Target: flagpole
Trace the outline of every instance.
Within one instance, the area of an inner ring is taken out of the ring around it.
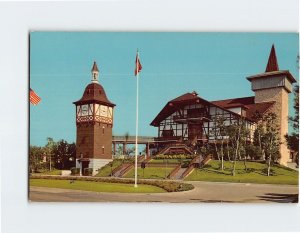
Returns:
[[[137,57],[136,61],[137,73],[136,78],[137,82],[136,87],[136,130],[135,147],[135,182],[134,187],[137,187],[137,164],[138,146],[138,100],[139,88],[138,90],[139,82],[139,68],[138,70],[139,63],[138,65],[139,59],[139,54],[137,49]]]

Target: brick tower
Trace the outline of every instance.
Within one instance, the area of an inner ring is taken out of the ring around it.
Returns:
[[[109,101],[101,84],[100,86],[98,79],[99,71],[95,61],[91,70],[92,76],[91,83],[87,85],[83,94],[82,98],[74,103],[76,106],[76,124],[77,128],[76,141],[76,167],[80,169],[82,174],[85,174],[86,168],[92,168],[94,175],[97,170],[111,161],[112,161],[112,138],[113,116],[113,108],[116,105]]]
[[[292,75],[288,70],[279,70],[275,49],[274,45],[273,45],[270,53],[266,69],[264,73],[263,73],[248,77],[247,78],[251,83],[252,89],[255,93],[255,103],[269,102],[274,101],[275,103],[272,108],[271,112],[272,111],[277,115],[278,119],[278,123],[280,127],[280,140],[282,144],[280,146],[280,152],[281,156],[280,163],[286,166],[289,159],[289,151],[286,144],[284,135],[288,133],[288,101],[289,95],[292,91],[292,84],[296,82],[295,78]]]

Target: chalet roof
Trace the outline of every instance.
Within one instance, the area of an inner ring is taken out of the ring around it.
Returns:
[[[230,108],[237,107],[243,107],[246,112],[246,119],[250,121],[256,121],[253,117],[255,112],[257,112],[262,115],[274,105],[274,101],[270,102],[254,103],[254,96],[223,100],[213,101],[210,102],[198,96],[194,93],[186,93],[168,102],[151,123],[150,125],[154,126],[158,126],[161,121],[165,119],[173,113],[179,109],[177,108],[187,105],[187,104],[200,103],[204,104],[208,106],[214,106],[220,108],[233,114],[240,117],[240,115],[236,113],[229,110]]]
[[[103,104],[114,107],[116,105],[109,101],[107,97],[103,87],[100,84],[96,83],[90,83],[85,89],[85,90],[81,99],[73,103],[77,105],[80,104],[91,103],[93,102]]]
[[[264,115],[267,111],[268,110],[274,105],[275,101],[271,101],[273,102],[266,102],[258,103],[254,104],[246,105],[247,108],[246,113],[246,117],[251,120],[254,121],[256,121],[256,119],[254,119],[254,115],[256,112],[260,114],[260,115]]]
[[[180,96],[170,101],[171,102],[179,102],[186,101],[197,100],[199,98],[197,93],[195,91],[191,93],[187,93]]]
[[[265,72],[279,71],[279,67],[278,65],[277,58],[275,50],[274,44],[273,44],[271,49],[268,61]]]
[[[230,108],[239,107],[243,107],[246,112],[246,118],[250,120],[255,121],[253,117],[255,112],[257,112],[262,115],[269,109],[272,107],[275,102],[273,101],[269,102],[255,103],[255,98],[256,97],[252,96],[251,97],[247,97],[231,99],[228,99],[216,101],[211,102],[215,104],[226,109]]]
[[[219,106],[228,109],[226,108],[242,107],[246,107],[244,106],[256,103],[254,101],[255,97],[253,96],[249,96],[251,97],[246,97],[230,99],[221,100],[213,101],[211,102]]]
[[[233,114],[233,115],[240,116],[240,115],[236,113],[226,109],[224,107],[214,104],[216,103],[210,102],[198,96],[199,95],[195,92],[191,92],[193,93],[187,93],[180,96],[168,102],[155,118],[151,123],[150,125],[154,126],[158,126],[161,121],[165,119],[173,113],[178,110],[178,108],[186,105],[191,104],[201,103],[208,106],[214,106],[220,108]]]

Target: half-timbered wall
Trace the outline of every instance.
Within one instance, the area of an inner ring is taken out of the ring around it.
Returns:
[[[207,139],[209,141],[214,140],[216,133],[211,130],[217,130],[214,124],[213,118],[220,116],[225,118],[224,124],[227,126],[234,124],[239,118],[237,115],[225,110],[215,106],[210,105],[206,106],[199,104],[190,104],[192,105],[187,105],[179,109],[164,120],[160,124],[158,128],[158,138],[175,139],[181,138],[184,140],[188,140],[189,130],[189,119],[193,119],[193,117],[203,117],[203,120],[200,122],[202,125],[201,135],[201,139],[200,137],[199,140]],[[254,122],[246,121],[246,126],[250,131],[250,139],[252,139],[255,128]],[[224,136],[225,138],[228,138],[228,136]]]
[[[82,105],[78,105],[76,108],[76,121],[77,123],[93,121],[96,122],[100,122],[110,124],[112,124],[113,120],[113,111],[112,107],[107,106],[98,104],[84,104]]]

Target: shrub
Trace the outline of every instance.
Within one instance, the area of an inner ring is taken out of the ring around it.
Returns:
[[[134,179],[119,179],[115,178],[95,177],[81,177],[83,176],[70,177],[54,176],[56,177],[44,175],[31,175],[30,178],[33,179],[43,179],[64,180],[76,180],[87,181],[100,182],[113,183],[134,184]],[[139,184],[151,185],[159,187],[167,191],[168,192],[176,192],[192,190],[195,187],[191,184],[172,181],[168,181],[148,180],[142,180],[142,179],[138,181],[138,185]]]
[[[180,154],[170,155],[158,154],[160,155],[156,155],[156,156],[152,158],[155,159],[192,159],[196,156],[194,155]]]
[[[71,170],[71,175],[79,175],[80,173],[80,168],[72,167]]]
[[[189,163],[190,165],[189,161],[185,161],[181,164],[181,168],[185,168],[189,167]]]
[[[91,168],[85,168],[83,172],[83,175],[87,176],[91,176],[93,172],[93,169]]]
[[[263,174],[268,175],[268,168],[264,168],[262,171]],[[274,169],[270,169],[270,176],[274,176],[275,174],[275,170]]]

